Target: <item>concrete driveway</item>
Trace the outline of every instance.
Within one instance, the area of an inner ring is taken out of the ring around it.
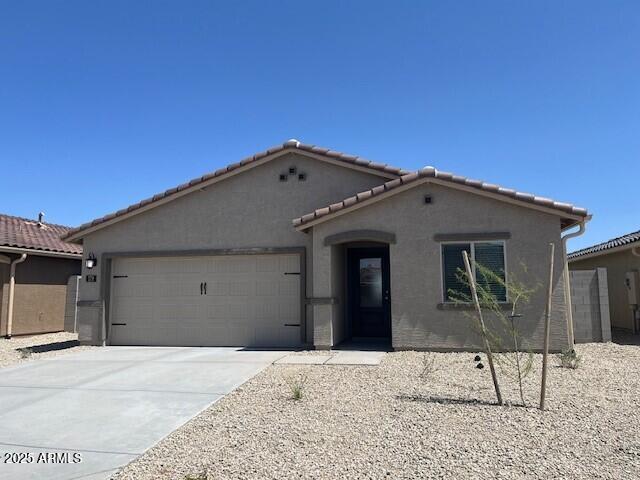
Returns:
[[[234,348],[105,347],[0,369],[0,478],[39,479],[105,479],[210,405],[289,352],[275,351],[246,351]]]

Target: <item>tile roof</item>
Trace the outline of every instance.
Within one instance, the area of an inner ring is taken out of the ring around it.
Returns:
[[[604,242],[569,253],[566,257],[570,260],[595,253],[604,252],[607,250],[632,244],[640,241],[640,231],[636,231]]]
[[[0,214],[0,246],[29,249],[40,251],[74,254],[82,254],[82,246],[63,241],[61,237],[70,231],[70,227],[47,223],[43,223],[40,227],[37,220],[32,220],[8,215]]]
[[[504,188],[494,184],[490,184],[479,180],[475,180],[445,172],[439,171],[432,167],[427,167],[415,172],[403,175],[399,178],[387,182],[381,185],[320,209],[293,220],[294,226],[300,228],[313,221],[330,215],[338,211],[346,209],[371,198],[405,185],[427,178],[433,178],[453,184],[457,184],[500,195],[519,201],[553,209],[576,216],[587,217],[588,213],[586,209],[577,207],[567,203],[556,202],[550,199],[516,191],[516,190]]]
[[[284,143],[248,157],[240,161],[194,179],[122,209],[81,225],[69,231],[65,238],[70,238],[84,230],[101,224],[151,204],[157,201],[171,196],[186,189],[196,186],[213,178],[223,176],[236,169],[262,159],[268,156],[285,150],[307,152],[319,155],[347,164],[366,168],[392,175],[400,176],[409,173],[405,170],[384,164],[370,161],[356,155],[352,155],[313,145],[302,143],[292,138]]]

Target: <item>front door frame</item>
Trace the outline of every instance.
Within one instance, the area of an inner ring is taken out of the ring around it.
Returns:
[[[391,322],[391,303],[390,294],[391,290],[390,279],[390,265],[389,244],[367,247],[348,246],[346,254],[346,313],[349,336],[353,338],[374,338],[391,340],[392,327]],[[369,334],[361,323],[362,310],[368,307],[360,307],[359,296],[359,260],[363,258],[377,258],[381,258],[382,286],[381,312],[383,325],[381,329],[382,333],[373,331]]]

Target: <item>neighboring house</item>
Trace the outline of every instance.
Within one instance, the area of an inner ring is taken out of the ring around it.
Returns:
[[[70,231],[69,227],[45,223],[41,214],[39,220],[32,220],[0,214],[0,336],[35,334],[62,331],[64,328],[67,287],[70,277],[79,275],[81,269],[82,246],[62,241],[60,237]]]
[[[461,288],[455,273],[462,265],[462,250],[501,274],[504,270],[530,285],[540,285],[519,322],[530,347],[538,349],[542,344],[549,243],[556,243],[551,339],[554,351],[567,347],[561,232],[590,218],[584,209],[428,168],[414,173],[293,140],[74,229],[65,241],[83,243],[85,258],[95,257],[97,264],[89,270],[84,264],[79,306],[79,336],[84,343],[122,345],[216,345],[333,347],[348,339],[374,338],[389,341],[394,349],[478,349],[478,333],[463,310],[451,302],[447,291]],[[496,288],[508,309],[510,299]]]
[[[573,271],[605,268],[607,271],[611,326],[615,328],[629,330],[635,333],[640,333],[640,312],[639,308],[640,298],[640,230],[599,244],[576,251],[568,255],[569,268]]]

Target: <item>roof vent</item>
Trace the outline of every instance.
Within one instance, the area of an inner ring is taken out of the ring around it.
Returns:
[[[38,217],[38,227],[42,228],[44,225],[43,219],[45,214],[43,213],[45,212],[39,212]]]

